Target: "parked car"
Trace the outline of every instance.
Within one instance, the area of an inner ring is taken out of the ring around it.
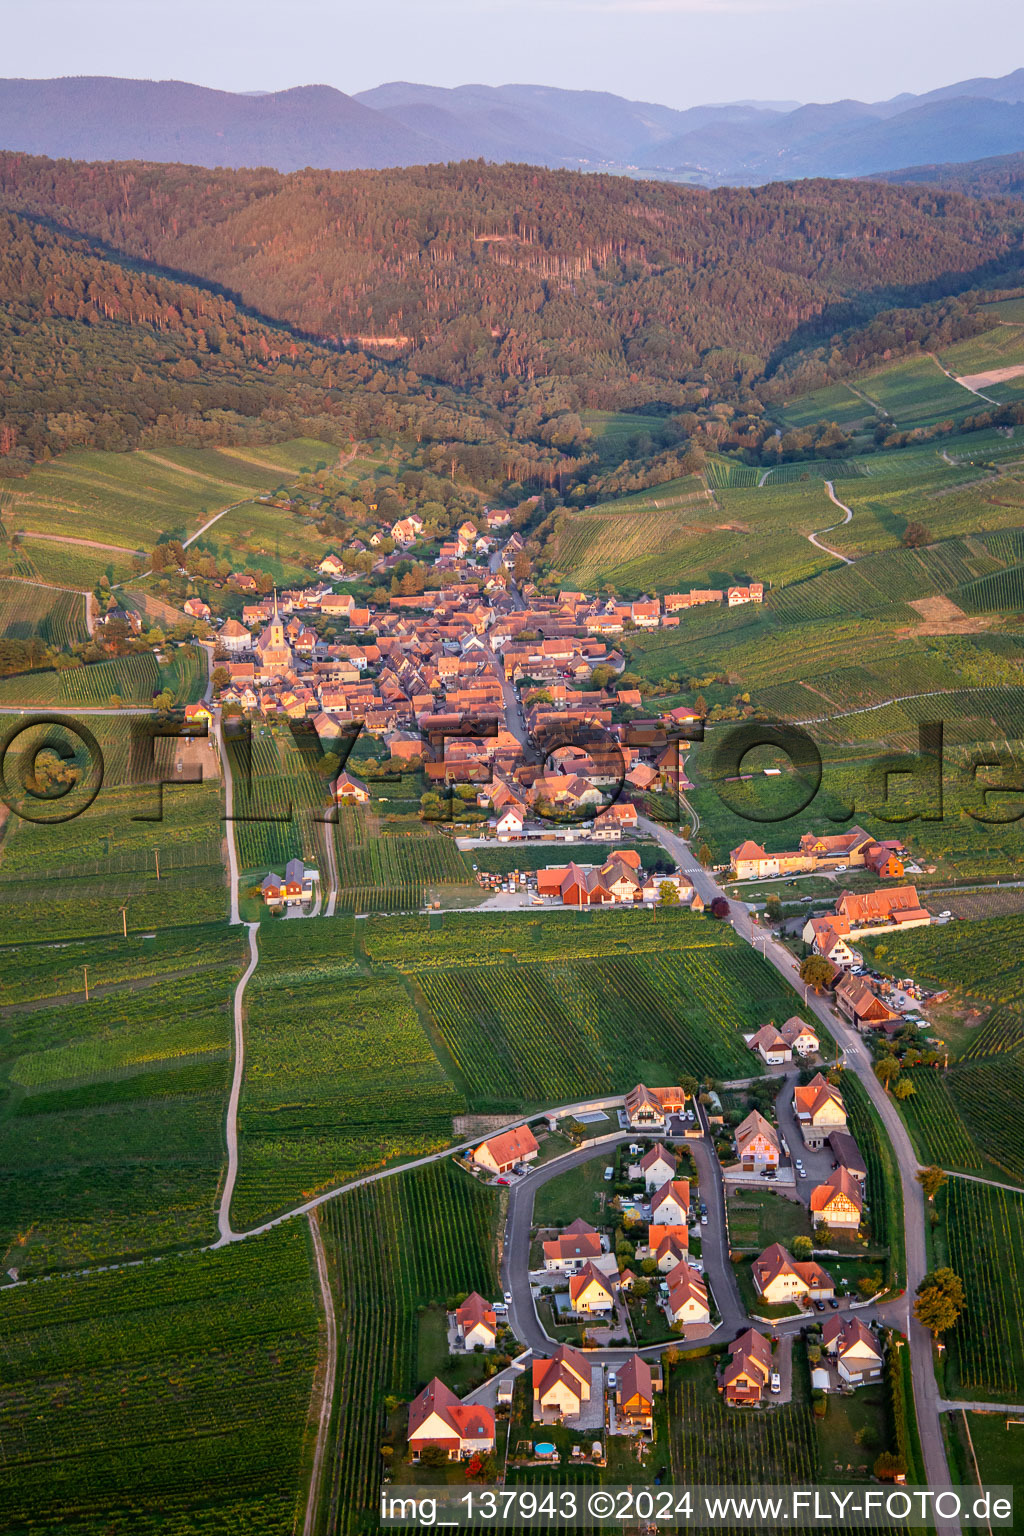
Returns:
[[[774,1394],[781,1392],[781,1378],[778,1372],[772,1372],[770,1379],[770,1391]]]
[[[814,1304],[817,1311],[822,1312],[826,1310],[826,1305],[824,1299],[817,1299]]]
[[[708,1219],[707,1215],[701,1215],[700,1222],[701,1226],[706,1226],[708,1223]]]
[[[803,1168],[803,1161],[798,1157],[795,1161],[795,1165],[798,1170]]]
[[[614,1391],[617,1386],[617,1375],[615,1371],[609,1370],[607,1374],[607,1387],[609,1391]]]
[[[511,1291],[505,1291],[503,1294],[506,1306],[510,1305],[513,1299]]]
[[[805,1169],[801,1168],[799,1170],[799,1179],[806,1179],[808,1175]]]
[[[830,1302],[830,1306],[832,1310],[838,1310],[840,1306],[840,1302],[838,1298],[832,1298]]]
[[[607,1166],[604,1171],[604,1175],[603,1176],[605,1181],[611,1181],[614,1177],[614,1167],[610,1166]]]

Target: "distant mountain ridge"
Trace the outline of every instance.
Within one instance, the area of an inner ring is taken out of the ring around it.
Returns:
[[[396,81],[352,95],[315,83],[269,93],[232,93],[175,81],[150,81],[88,76],[48,80],[0,79],[0,149],[72,159],[174,162],[214,167],[267,167],[286,172],[308,167],[332,170],[373,169],[473,159],[606,171],[716,185],[743,185],[816,176],[855,177],[900,170],[904,167],[983,159],[1024,151],[1024,67],[1000,78],[964,80],[921,95],[904,94],[877,104],[852,101],[800,105],[746,101],[678,109],[623,98],[610,93],[531,85],[437,87]]]

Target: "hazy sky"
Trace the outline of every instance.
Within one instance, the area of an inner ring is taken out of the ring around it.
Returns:
[[[848,0],[13,0],[11,0],[0,0],[0,75],[37,77],[89,74],[181,79],[231,90],[266,90],[307,83],[328,83],[351,93],[396,78],[437,84],[529,82],[598,89],[681,107],[703,102],[747,98],[827,101],[847,97],[878,100],[904,90],[919,92],[974,75],[1002,75],[1024,64],[1024,4],[1018,0]]]

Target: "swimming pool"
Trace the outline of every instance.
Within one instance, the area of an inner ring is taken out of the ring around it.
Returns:
[[[546,1442],[535,1444],[534,1448],[535,1454],[543,1456],[550,1456],[557,1453],[556,1445]]]

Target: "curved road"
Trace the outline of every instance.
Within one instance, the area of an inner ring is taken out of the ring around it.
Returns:
[[[875,1075],[868,1054],[855,1031],[844,1023],[826,999],[810,993],[800,980],[798,961],[770,933],[755,926],[744,904],[730,902],[730,923],[739,937],[760,950],[794,988],[844,1050],[846,1065],[859,1078],[883,1123],[897,1158],[903,1193],[907,1278],[907,1292],[898,1309],[901,1327],[910,1340],[913,1387],[927,1483],[937,1485],[950,1482],[940,1420],[940,1398],[935,1377],[931,1336],[912,1316],[910,1299],[927,1270],[925,1197],[916,1177],[920,1166],[904,1124],[894,1104]],[[659,840],[708,903],[723,892],[695,858],[687,844],[670,830],[640,817],[641,827]]]

